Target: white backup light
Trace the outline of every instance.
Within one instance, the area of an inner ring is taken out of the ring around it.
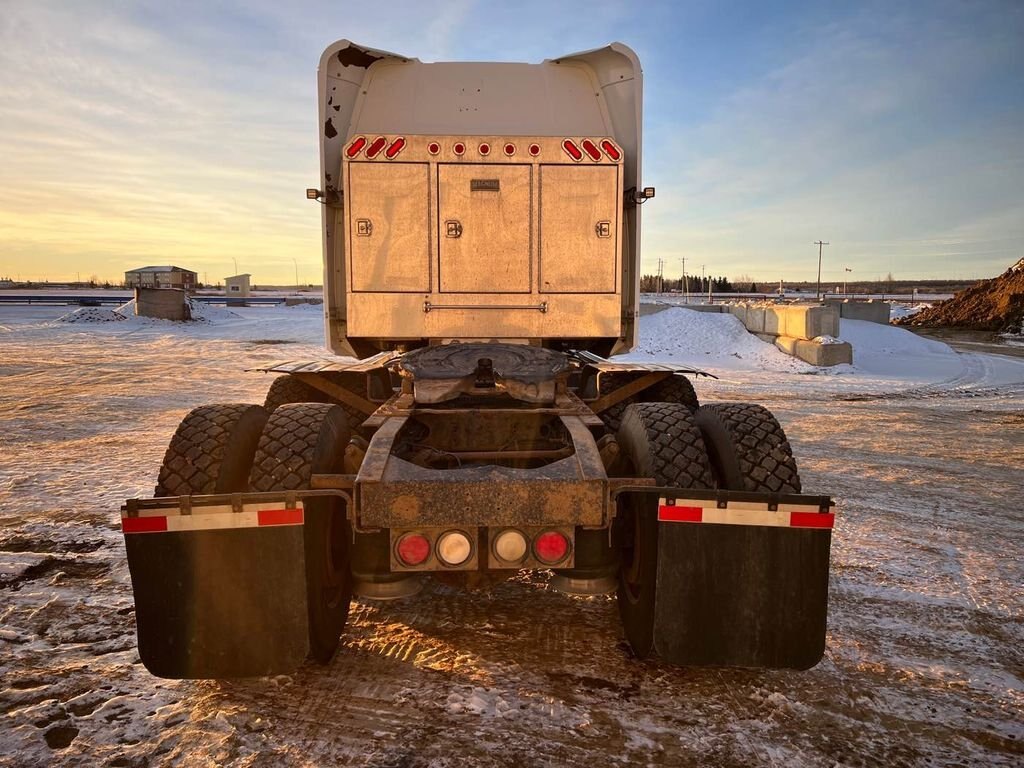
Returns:
[[[498,558],[509,563],[516,563],[521,561],[525,558],[528,547],[528,543],[525,537],[521,532],[514,530],[504,530],[494,538],[494,551]]]
[[[457,531],[451,531],[443,534],[439,537],[437,544],[437,555],[446,565],[455,566],[463,564],[469,559],[472,552],[472,546],[470,540],[464,533]]]

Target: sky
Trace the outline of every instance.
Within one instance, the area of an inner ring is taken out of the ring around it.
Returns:
[[[1024,255],[1024,2],[654,2],[469,2],[221,2],[0,0],[0,276],[24,280],[122,279],[126,268],[171,263],[193,269],[208,283],[245,271],[258,283],[321,282],[320,210],[303,192],[319,184],[316,69],[322,49],[339,38],[429,61],[494,60],[535,62],[621,40],[639,53],[645,89],[643,186],[656,186],[658,196],[644,207],[643,271],[679,276],[685,257],[688,273],[814,281],[820,240],[825,240],[822,280],[869,279],[981,278],[998,274]]]

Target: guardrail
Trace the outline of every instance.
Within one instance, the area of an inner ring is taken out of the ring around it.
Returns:
[[[27,294],[0,294],[0,304],[73,305],[82,306],[121,305],[133,299],[135,295],[116,295],[112,294],[79,296],[54,294]],[[190,296],[191,300],[201,303],[230,306],[277,305],[286,303],[286,297],[246,297],[208,296]]]

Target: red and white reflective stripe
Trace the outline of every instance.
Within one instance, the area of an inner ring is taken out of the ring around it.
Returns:
[[[820,512],[815,505],[794,505],[780,504],[777,510],[768,510],[768,503],[738,502],[729,502],[726,508],[719,508],[715,501],[679,500],[674,504],[668,504],[666,498],[660,498],[658,520],[662,522],[703,523],[774,527],[833,529],[835,515],[831,512]]]
[[[143,510],[138,517],[122,516],[122,529],[124,534],[228,529],[279,526],[302,525],[304,521],[304,513],[301,503],[294,508],[284,508],[271,504],[244,505],[242,512],[234,512],[230,506],[221,506],[200,508],[192,514],[182,515],[179,508],[159,508]]]

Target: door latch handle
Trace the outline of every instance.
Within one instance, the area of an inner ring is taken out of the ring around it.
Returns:
[[[371,220],[367,219],[356,219],[356,235],[367,237],[372,235],[373,227]]]
[[[610,221],[599,221],[595,226],[595,232],[599,238],[609,238],[611,235],[611,230]]]
[[[457,238],[461,237],[463,230],[462,224],[456,220],[448,220],[445,222],[446,230],[446,237],[451,238]]]

